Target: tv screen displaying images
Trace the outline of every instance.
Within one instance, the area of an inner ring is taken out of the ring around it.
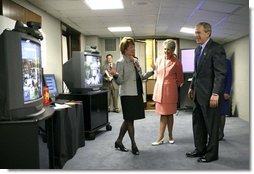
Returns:
[[[87,92],[93,90],[99,90],[103,85],[103,78],[101,72],[101,56],[98,54],[91,53],[87,52],[73,51],[72,54],[72,58],[65,62],[63,66],[63,79],[70,92],[75,93],[80,93]]]
[[[21,54],[22,58],[23,74],[23,84],[24,98],[24,102],[28,102],[39,98],[42,96],[42,86],[40,58],[41,53],[40,52],[40,45],[36,43],[29,40],[22,39],[21,42]]]
[[[84,84],[85,82],[84,86],[87,87],[93,86],[102,85],[103,81],[102,76],[100,72],[100,66],[101,66],[99,57],[97,56],[90,55],[86,55],[84,58],[84,67],[85,73]]]

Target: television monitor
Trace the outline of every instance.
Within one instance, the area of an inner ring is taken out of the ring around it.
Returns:
[[[34,37],[25,33],[14,31],[8,30],[4,30],[0,37],[0,79],[1,83],[0,88],[0,120],[14,120],[25,119],[31,117],[37,116],[44,112],[43,103],[43,92],[42,79],[41,56],[41,50],[40,41]]]
[[[191,48],[187,49],[181,49],[180,51],[180,55],[181,61],[183,68],[183,72],[186,73],[193,73],[195,68],[195,50],[194,48]]]
[[[49,92],[51,100],[53,100],[57,97],[59,93],[58,92],[57,86],[56,79],[54,74],[44,74],[45,85],[48,87]]]
[[[93,90],[98,90],[102,87],[103,83],[103,80],[101,72],[101,55],[88,52],[84,52],[74,51],[72,53],[72,58],[67,61],[63,66],[63,80],[71,93],[81,93]]]

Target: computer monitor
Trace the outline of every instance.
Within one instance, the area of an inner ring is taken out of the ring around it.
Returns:
[[[48,87],[51,100],[53,100],[59,95],[57,87],[56,79],[54,74],[44,74],[45,85]]]
[[[187,49],[183,49],[179,50],[181,51],[180,53],[181,57],[180,55],[182,65],[183,67],[183,72],[186,73],[193,73],[195,68],[194,60],[195,58],[195,48],[191,48]]]

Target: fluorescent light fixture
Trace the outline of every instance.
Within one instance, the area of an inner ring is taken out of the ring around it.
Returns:
[[[195,29],[193,28],[182,27],[180,30],[180,32],[192,34],[195,34]]]
[[[85,0],[86,4],[93,10],[97,10],[110,9],[120,9],[124,8],[123,5],[122,0]]]
[[[127,26],[129,27],[108,27],[108,30],[112,32],[127,32],[132,31],[131,28],[132,27]]]

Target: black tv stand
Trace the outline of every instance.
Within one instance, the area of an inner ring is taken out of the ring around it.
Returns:
[[[36,117],[33,117],[21,120],[9,121],[0,121],[0,169],[45,169],[54,168],[55,164],[54,148],[53,121],[53,115],[55,111],[52,107],[45,107],[45,111]]]
[[[107,95],[107,91],[105,90],[99,90],[95,91],[91,91],[82,93],[77,93],[59,94],[58,98],[63,99],[74,100],[83,102],[84,119],[85,131],[85,138],[89,140],[91,140],[95,139],[96,133],[100,128],[106,127],[106,130],[109,131],[113,128],[112,127],[109,122],[108,119],[108,108]]]

